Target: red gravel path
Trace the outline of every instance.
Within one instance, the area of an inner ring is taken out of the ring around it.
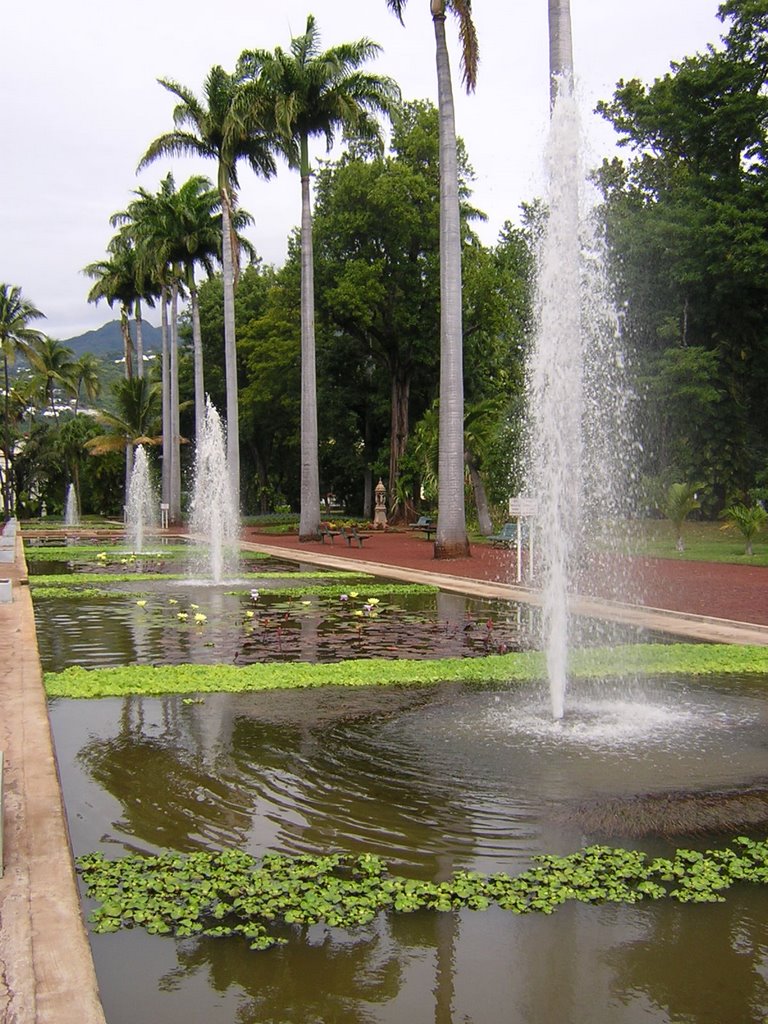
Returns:
[[[629,564],[645,606],[711,616],[742,622],[768,625],[768,568],[666,559],[632,559]],[[245,528],[242,539],[262,542],[292,550],[323,550],[338,556],[370,561],[482,580],[514,581],[514,553],[481,544],[474,545],[471,559],[436,560],[433,555],[433,544],[421,535],[399,531],[371,533],[361,548],[349,548],[338,538],[333,545],[316,542],[302,544],[296,536],[278,536],[260,533],[255,528]],[[593,593],[604,595],[608,592],[606,587],[593,583]]]

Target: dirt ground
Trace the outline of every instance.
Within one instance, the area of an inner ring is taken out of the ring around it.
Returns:
[[[621,595],[609,581],[616,574],[593,567],[587,572],[582,590],[594,596],[619,597],[650,607],[711,616],[741,622],[768,625],[768,568],[666,559],[637,559],[614,560],[612,568],[621,568],[620,575],[630,580],[629,592]],[[446,561],[434,559],[434,545],[420,533],[395,530],[383,532],[369,531],[361,549],[354,545],[350,548],[341,538],[335,538],[332,549],[335,555],[476,579],[515,582],[515,551],[500,550],[485,544],[474,544],[471,558]],[[261,533],[256,528],[245,528],[242,539],[263,541],[299,552],[304,546],[296,536],[279,536]],[[317,550],[323,547],[320,542],[308,542],[307,549]],[[330,554],[331,546],[327,541],[324,546]],[[634,601],[627,594],[637,595]]]

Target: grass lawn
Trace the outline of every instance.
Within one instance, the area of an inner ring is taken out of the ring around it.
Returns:
[[[639,520],[631,525],[630,542],[634,554],[674,559],[730,563],[754,566],[768,566],[768,533],[760,533],[753,540],[753,556],[745,555],[745,542],[738,530],[723,530],[721,521],[692,521],[684,523],[682,533],[685,549],[681,554],[675,550],[676,537],[673,526],[666,520]]]

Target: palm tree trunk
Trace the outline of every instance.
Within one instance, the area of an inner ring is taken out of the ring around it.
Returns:
[[[550,102],[553,107],[560,82],[570,90],[572,86],[573,72],[573,63],[570,0],[548,0],[549,42],[550,84]]]
[[[465,460],[469,473],[474,495],[480,533],[484,536],[488,536],[493,533],[493,529],[485,486],[476,458],[471,450],[467,449],[465,453]]]
[[[202,429],[205,411],[204,376],[202,340],[198,291],[192,273],[189,285],[192,319],[193,354],[194,376],[195,427],[196,440],[200,438]]]
[[[302,163],[301,186],[302,203],[301,222],[301,474],[299,539],[304,540],[316,539],[319,535],[320,517],[317,411],[314,300],[313,246],[310,198],[310,182],[306,149],[306,140],[302,140]]]
[[[439,509],[435,545],[435,558],[465,558],[471,553],[467,537],[464,498],[464,459],[463,426],[464,422],[461,246],[455,121],[444,12],[432,15],[435,32],[438,88],[440,172],[440,396],[439,423],[438,494]]]
[[[172,441],[171,452],[170,496],[169,523],[178,524],[181,519],[181,479],[180,456],[179,399],[178,354],[178,282],[175,278],[171,288],[171,334],[170,357],[170,380],[171,434]]]
[[[141,300],[137,298],[135,302],[136,345],[137,376],[141,379],[144,375],[144,360],[143,337],[143,323],[141,309]]]
[[[9,374],[8,357],[3,353],[4,381],[4,406],[5,440],[3,486],[3,499],[4,515],[6,519],[10,518],[13,505],[12,498],[14,484],[13,477],[13,458],[11,450],[12,445],[10,427],[10,417]]]
[[[410,375],[399,366],[392,374],[391,387],[391,421],[390,458],[388,483],[391,502],[398,493],[398,484],[400,476],[399,466],[408,441],[409,431],[409,415]],[[407,509],[399,503],[393,511],[392,521],[396,522],[407,519]]]
[[[134,452],[132,443],[128,441],[125,447],[125,490],[123,506],[123,520],[125,522],[131,476],[133,469],[133,458]]]
[[[120,323],[124,346],[125,374],[126,379],[131,380],[133,376],[133,344],[130,332],[130,327],[128,313],[126,306],[122,304],[120,314]]]
[[[168,300],[167,287],[163,286],[161,294],[161,334],[162,344],[161,365],[162,389],[162,503],[170,505],[172,446],[170,384],[169,351]]]
[[[224,305],[225,363],[227,439],[227,457],[233,506],[239,511],[240,501],[239,417],[234,296],[234,265],[232,241],[232,202],[230,194],[227,189],[222,187],[220,191],[222,203],[222,266]]]

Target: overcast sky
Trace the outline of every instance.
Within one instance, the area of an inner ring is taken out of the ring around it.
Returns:
[[[89,282],[80,272],[85,264],[101,259],[112,233],[108,217],[131,201],[131,190],[141,185],[152,191],[170,169],[179,185],[194,172],[215,178],[214,162],[160,161],[137,176],[135,166],[151,140],[171,128],[172,96],[156,83],[159,76],[178,80],[200,96],[207,71],[216,63],[231,71],[242,49],[284,47],[305,28],[307,13],[314,13],[324,47],[366,36],[383,46],[383,54],[368,68],[396,78],[406,99],[436,98],[433,31],[427,0],[411,0],[403,29],[381,0],[186,0],[182,5],[155,0],[28,0],[3,4],[3,54],[0,75],[0,281],[17,285],[48,317],[39,325],[55,338],[66,339],[114,318],[106,304],[87,305]],[[485,243],[493,243],[505,219],[517,220],[520,203],[542,193],[541,166],[548,111],[547,0],[475,0],[475,19],[482,52],[476,94],[466,98],[459,87],[457,32],[452,18],[448,24],[457,108],[457,131],[464,139],[476,175],[474,203],[490,217],[479,230]],[[716,17],[719,0],[571,0],[576,71],[593,160],[611,151],[611,129],[591,113],[597,100],[610,97],[619,78],[638,77],[647,82],[667,72],[671,61],[690,55],[719,40],[723,27]],[[241,170],[241,203],[256,219],[248,234],[263,259],[279,266],[284,260],[287,235],[300,219],[299,177],[282,165],[276,180],[264,184]],[[312,155],[325,156],[321,142]]]

